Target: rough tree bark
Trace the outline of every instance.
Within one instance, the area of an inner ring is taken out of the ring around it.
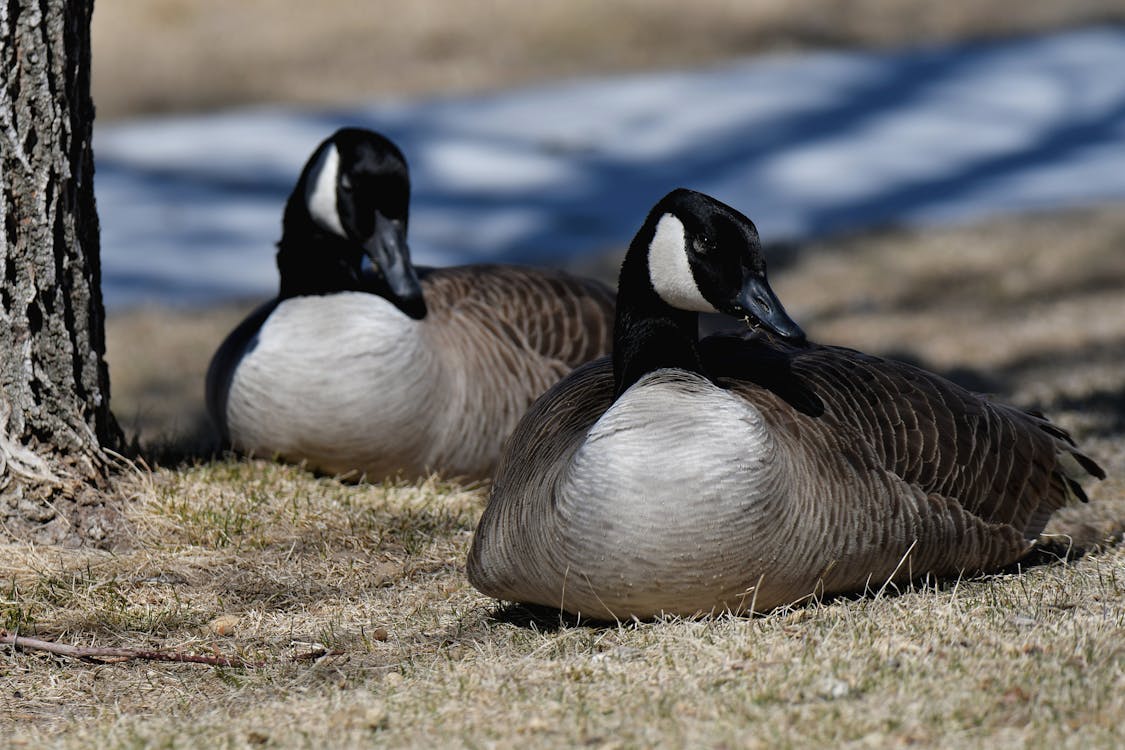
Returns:
[[[104,358],[104,315],[100,287],[99,230],[93,191],[92,125],[94,113],[90,93],[90,20],[94,0],[0,0],[0,321],[0,537],[7,535],[50,542],[103,538],[108,531],[103,500],[110,463],[103,449],[120,447],[120,432],[109,410],[109,380]]]

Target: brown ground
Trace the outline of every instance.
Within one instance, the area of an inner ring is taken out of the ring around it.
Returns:
[[[411,2],[343,0],[99,0],[94,17],[94,99],[102,119],[145,113],[205,109],[261,102],[352,104],[383,97],[485,90],[568,76],[707,63],[747,54],[826,47],[880,47],[1004,36],[1102,21],[1125,22],[1125,6],[1118,0],[780,0],[695,0],[689,3],[676,0],[576,0],[562,2],[415,0]]]

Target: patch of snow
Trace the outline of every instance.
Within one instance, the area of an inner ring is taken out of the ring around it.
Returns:
[[[392,102],[321,112],[268,108],[124,123],[96,129],[97,195],[102,228],[103,283],[107,304],[114,308],[149,301],[188,304],[232,296],[268,296],[277,286],[273,255],[284,201],[314,147],[340,125],[357,125],[382,131],[402,146],[412,168],[411,251],[420,265],[494,261],[548,264],[626,244],[656,199],[679,185],[711,193],[754,218],[765,241],[794,240],[886,223],[964,222],[995,215],[1125,198],[1125,28],[1095,28],[1008,41],[884,53],[828,53],[757,58],[705,69],[582,80],[486,95]]]

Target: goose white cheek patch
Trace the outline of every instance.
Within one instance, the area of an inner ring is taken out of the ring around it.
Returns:
[[[695,281],[688,259],[684,226],[681,221],[671,214],[665,214],[658,222],[649,249],[648,259],[650,279],[654,289],[665,302],[678,309],[700,312],[716,312],[715,307],[704,298]]]
[[[314,221],[323,229],[346,238],[337,207],[337,183],[339,164],[339,155],[335,145],[329,144],[321,152],[310,172],[306,187],[306,200],[309,212]]]

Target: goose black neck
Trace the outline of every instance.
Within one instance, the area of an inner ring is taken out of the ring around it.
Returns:
[[[321,295],[344,291],[372,291],[360,270],[363,250],[353,243],[318,230],[299,233],[286,232],[278,244],[277,262],[280,278],[279,297],[283,299],[307,295]]]
[[[672,368],[704,373],[698,350],[698,313],[672,308],[657,295],[650,282],[646,249],[647,240],[641,248],[636,240],[623,262],[618,288],[613,353],[616,398],[646,374],[658,369]]]

